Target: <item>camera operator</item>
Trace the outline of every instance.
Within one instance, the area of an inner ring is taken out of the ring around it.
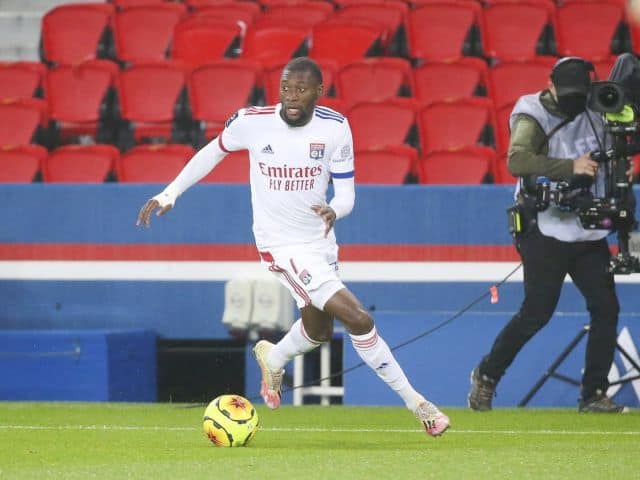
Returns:
[[[508,167],[512,174],[521,178],[516,191],[521,222],[514,235],[515,245],[523,261],[525,298],[519,310],[497,336],[491,350],[472,372],[468,403],[471,410],[490,411],[497,384],[520,350],[551,318],[558,302],[565,277],[569,275],[585,299],[590,316],[590,326],[578,408],[580,412],[618,413],[626,410],[605,395],[609,385],[607,377],[612,363],[616,342],[619,307],[613,275],[609,270],[610,253],[606,238],[608,230],[585,230],[576,213],[552,205],[542,212],[535,209],[535,194],[526,187],[539,176],[547,177],[551,183],[551,191],[556,190],[557,182],[578,175],[591,177],[594,191],[604,187],[604,166],[591,158],[590,152],[606,150],[604,121],[601,115],[587,109],[587,99],[591,85],[592,64],[577,57],[566,57],[558,61],[551,70],[549,89],[521,97],[516,104],[510,118],[511,135],[508,156]]]

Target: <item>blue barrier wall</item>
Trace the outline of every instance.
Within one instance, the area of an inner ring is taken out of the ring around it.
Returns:
[[[136,213],[147,198],[163,188],[158,185],[32,185],[0,185],[0,330],[146,329],[164,338],[228,338],[222,323],[224,280],[248,264],[259,269],[251,231],[250,198],[246,185],[198,185],[184,195],[169,215],[152,219],[151,229],[135,228]],[[464,307],[498,282],[518,260],[506,229],[504,210],[511,204],[512,188],[507,186],[484,185],[475,187],[415,186],[389,187],[358,186],[355,212],[337,224],[342,270],[364,265],[369,269],[346,282],[366,307],[371,308],[389,344],[417,333]],[[492,305],[487,297],[437,335],[414,344],[399,356],[424,355],[423,371],[409,371],[423,382],[429,381],[426,372],[432,364],[447,359],[441,391],[419,383],[425,393],[446,404],[463,404],[469,369],[489,347],[495,333],[518,308],[522,298],[522,284],[516,280],[500,287],[500,302]],[[571,283],[566,285],[549,335],[561,343],[584,321],[585,302]],[[635,336],[633,321],[640,313],[637,281],[633,275],[617,285],[625,324]],[[523,356],[528,381],[543,370],[558,345],[550,342],[551,349],[539,357]],[[347,402],[363,402],[356,392],[375,388],[364,381],[369,373],[355,373],[347,381]],[[553,392],[549,398],[540,393],[539,404],[574,403],[576,395],[571,387],[566,393]],[[514,388],[501,393],[497,404],[513,404],[525,385],[514,383]],[[416,278],[405,275],[407,265],[420,264]],[[398,402],[376,391],[374,403]],[[419,276],[421,269],[430,270],[432,275]],[[354,359],[347,352],[345,366]],[[497,267],[511,261],[509,269]],[[505,389],[512,382],[505,377]]]

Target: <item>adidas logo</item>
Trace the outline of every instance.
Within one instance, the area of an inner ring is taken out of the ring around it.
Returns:
[[[274,154],[274,152],[270,144],[269,144],[263,148],[261,152],[264,153],[270,154]]]

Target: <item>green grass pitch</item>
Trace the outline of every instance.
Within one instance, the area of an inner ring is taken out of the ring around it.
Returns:
[[[0,402],[0,479],[244,479],[324,479],[493,479],[619,479],[640,478],[640,412],[618,415],[579,414],[571,409],[499,409],[485,413],[452,408],[444,409],[451,416],[452,428],[442,437],[434,440],[422,432],[410,412],[401,408],[381,407],[283,407],[275,412],[259,405],[260,428],[253,442],[245,448],[215,448],[202,433],[203,406],[172,404],[57,403]]]

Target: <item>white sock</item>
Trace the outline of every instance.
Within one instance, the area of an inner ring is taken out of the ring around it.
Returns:
[[[310,338],[307,334],[305,330],[301,319],[298,319],[292,326],[285,336],[272,348],[267,357],[266,361],[268,368],[274,371],[282,370],[287,363],[297,355],[303,354],[316,348],[322,344],[322,342],[318,342]]]
[[[375,326],[369,333],[362,335],[350,335],[353,346],[360,357],[381,379],[401,397],[408,409],[413,410],[421,403],[425,401],[424,397],[421,395],[412,387],[402,369],[391,352],[387,344],[377,333]]]

